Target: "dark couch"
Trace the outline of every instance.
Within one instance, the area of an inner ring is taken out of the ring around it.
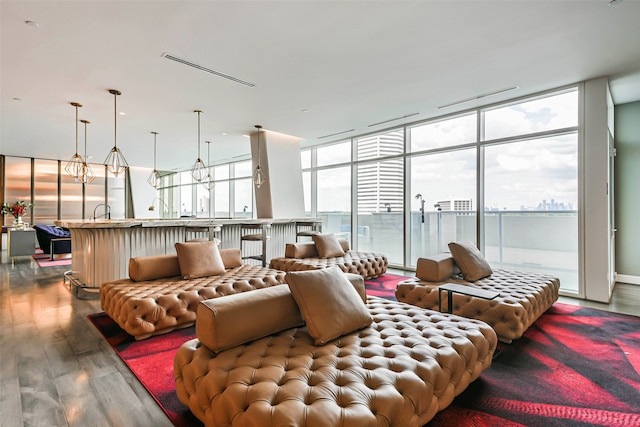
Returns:
[[[71,239],[70,232],[67,228],[50,225],[34,225],[33,227],[36,231],[36,235],[40,248],[45,254],[49,254],[52,260],[53,260],[55,254],[64,254],[71,253]]]

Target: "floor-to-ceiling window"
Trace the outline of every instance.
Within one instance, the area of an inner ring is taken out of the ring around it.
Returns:
[[[479,245],[493,267],[546,272],[560,277],[563,290],[578,292],[578,87],[571,88],[446,116],[348,140],[303,149],[301,155],[306,209],[310,209],[310,215],[323,218],[325,232],[356,238],[357,249],[384,252],[394,266],[415,267],[418,257],[448,250],[447,244],[452,241],[471,241]],[[352,208],[356,209],[355,224],[350,223]]]
[[[357,210],[357,248],[361,250],[387,254],[389,262],[399,265],[403,264],[403,194],[404,168],[402,155],[404,151],[404,129],[396,129],[378,134],[368,135],[358,138],[354,141],[357,164],[355,162],[356,186],[355,194]]]
[[[484,148],[484,249],[487,260],[497,268],[513,269],[555,274],[560,279],[563,290],[578,292],[578,93],[576,89],[566,92],[484,111],[484,124],[485,140],[498,140],[493,144],[489,143]]]

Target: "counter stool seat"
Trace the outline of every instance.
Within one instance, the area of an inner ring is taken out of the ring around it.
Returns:
[[[242,257],[242,259],[251,259],[260,261],[263,267],[266,267],[267,263],[266,254],[266,246],[267,242],[270,238],[269,231],[271,227],[271,223],[259,223],[257,224],[253,223],[249,224],[245,223],[240,225],[240,246]],[[262,244],[261,253],[254,255],[244,255],[244,242],[261,242]],[[260,233],[255,233],[256,230],[260,230]]]

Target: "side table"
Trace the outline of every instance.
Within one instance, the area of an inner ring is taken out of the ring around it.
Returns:
[[[30,256],[35,254],[36,246],[36,231],[32,228],[22,230],[20,229],[11,228],[7,230],[8,236],[8,255],[12,259],[17,256]]]
[[[456,293],[490,300],[499,296],[499,292],[483,290],[484,289],[479,289],[469,286],[452,283],[446,283],[438,287],[438,310],[442,311],[441,305],[442,301],[442,291],[447,291],[448,313],[452,314],[453,310],[453,294]]]

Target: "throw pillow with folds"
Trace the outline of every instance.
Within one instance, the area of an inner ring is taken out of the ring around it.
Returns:
[[[312,236],[313,242],[315,243],[319,256],[323,258],[327,258],[340,257],[345,255],[343,248],[335,234],[324,234],[320,235],[316,235]]]
[[[334,339],[365,327],[371,324],[372,320],[371,314],[358,293],[342,271],[337,267],[306,271],[290,272],[284,277],[305,321],[310,335],[314,339],[315,345],[322,345]]]
[[[214,240],[209,242],[188,242],[175,244],[181,274],[184,279],[189,279],[221,274],[225,272],[225,267],[219,250]]]
[[[448,246],[456,264],[462,273],[465,280],[470,281],[475,281],[489,276],[493,273],[490,266],[482,254],[472,242],[450,242]]]

